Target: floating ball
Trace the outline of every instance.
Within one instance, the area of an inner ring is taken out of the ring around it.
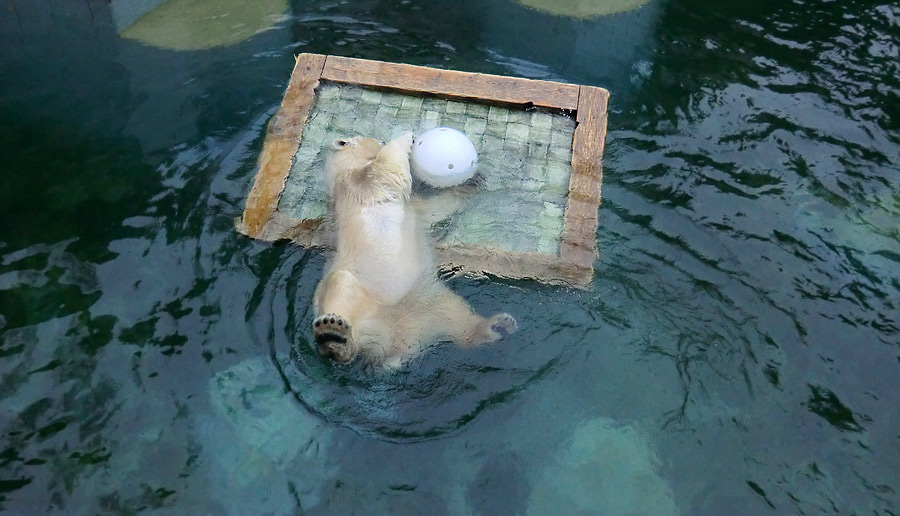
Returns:
[[[465,182],[474,175],[477,163],[477,153],[475,147],[466,135],[459,131],[448,127],[437,127],[426,131],[417,137],[413,145],[411,155],[412,170],[415,175],[424,182],[435,187],[446,187],[458,185]]]

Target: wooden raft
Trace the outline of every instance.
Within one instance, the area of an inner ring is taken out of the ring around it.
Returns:
[[[515,252],[469,244],[437,244],[437,252],[442,268],[471,273],[488,273],[504,277],[533,279],[554,284],[560,283],[583,287],[590,283],[597,254],[596,237],[602,178],[602,160],[607,124],[608,90],[595,87],[429,68],[409,65],[314,54],[301,54],[297,58],[290,82],[280,107],[270,122],[259,161],[259,168],[242,217],[236,224],[238,230],[252,238],[271,241],[289,239],[303,246],[322,245],[330,239],[318,234],[323,226],[322,220],[298,220],[277,211],[278,203],[291,169],[292,160],[300,145],[304,126],[316,102],[316,91],[321,81],[362,86],[403,94],[438,97],[451,100],[499,105],[512,109],[540,108],[573,114],[576,121],[572,142],[572,166],[558,254],[552,255],[535,252]]]

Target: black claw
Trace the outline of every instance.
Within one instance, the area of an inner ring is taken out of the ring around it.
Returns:
[[[339,318],[337,322],[338,326],[342,326],[343,325],[343,321],[340,319]]]
[[[335,322],[335,321],[334,317],[331,317],[329,321],[330,324],[334,324]]]
[[[315,327],[319,327],[321,325],[321,321],[317,321],[319,320],[315,321],[314,325]]]

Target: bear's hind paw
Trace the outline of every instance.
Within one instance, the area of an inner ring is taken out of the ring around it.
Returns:
[[[498,336],[496,340],[499,340],[507,337],[517,330],[517,322],[512,316],[506,313],[501,313],[495,315],[489,319],[490,326],[490,330]]]
[[[335,314],[326,314],[315,319],[313,325],[314,340],[320,355],[341,363],[349,362],[353,357],[351,337],[351,325],[341,317]]]
[[[500,313],[482,321],[475,329],[473,334],[462,345],[465,347],[473,346],[498,341],[507,337],[517,330],[517,322],[511,315],[504,313]]]

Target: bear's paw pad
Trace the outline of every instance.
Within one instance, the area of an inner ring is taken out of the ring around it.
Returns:
[[[352,352],[350,340],[351,336],[351,325],[341,317],[333,313],[321,316],[315,319],[313,323],[313,329],[314,339],[319,353],[323,356],[342,363],[348,362],[352,357]]]

